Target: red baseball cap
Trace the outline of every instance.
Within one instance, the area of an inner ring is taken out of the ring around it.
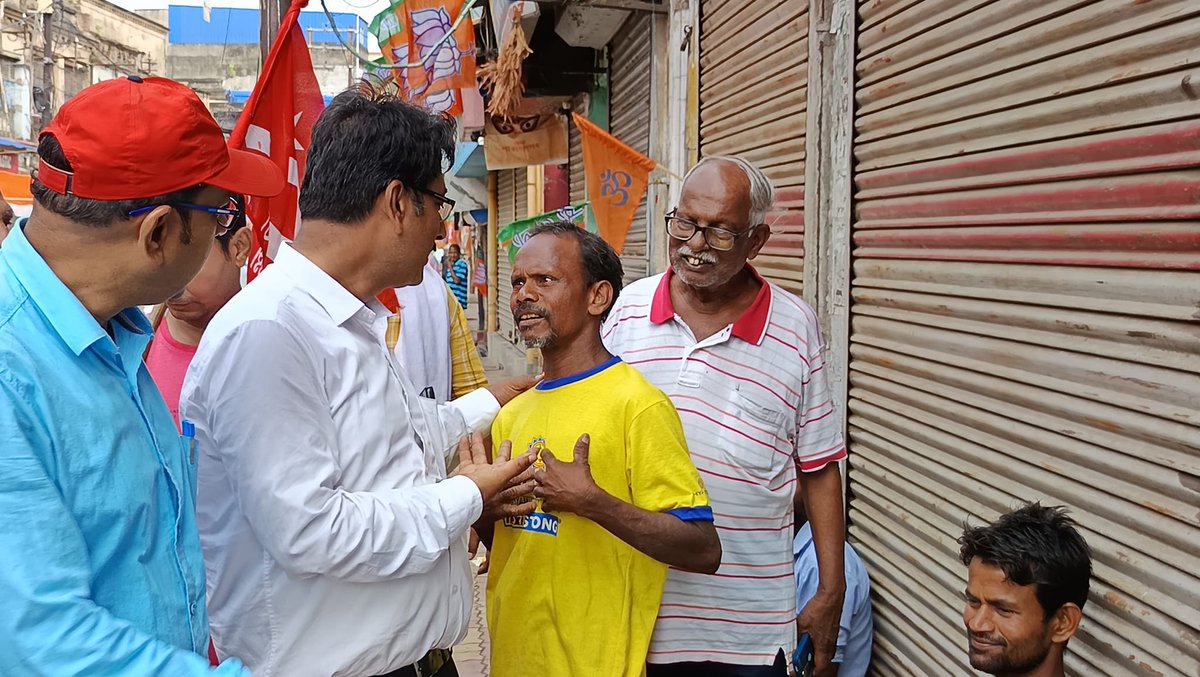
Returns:
[[[223,132],[194,91],[179,83],[165,78],[133,76],[100,82],[81,91],[65,104],[40,136],[54,135],[74,171],[69,172],[39,160],[37,179],[50,189],[61,194],[106,201],[149,198],[167,194],[205,183],[231,192],[260,197],[273,197],[283,191],[284,181],[280,170],[266,157],[258,153],[228,148]]]

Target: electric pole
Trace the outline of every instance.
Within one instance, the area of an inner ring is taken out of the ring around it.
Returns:
[[[55,57],[53,46],[53,30],[54,4],[52,0],[44,3],[44,8],[42,12],[43,28],[43,66],[42,85],[45,109],[41,114],[41,128],[45,128],[54,116],[54,79]]]
[[[282,20],[282,0],[260,0],[260,58],[264,65],[268,54]]]

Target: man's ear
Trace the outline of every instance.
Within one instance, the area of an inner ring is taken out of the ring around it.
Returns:
[[[1050,621],[1052,625],[1051,630],[1051,640],[1056,643],[1065,643],[1075,635],[1079,627],[1082,617],[1082,609],[1074,603],[1066,603],[1055,612]]]
[[[403,233],[406,219],[413,213],[413,207],[411,195],[402,182],[398,180],[391,180],[377,199],[376,209],[381,210],[381,214],[392,224],[397,236]]]
[[[612,284],[607,281],[600,281],[590,286],[587,310],[591,316],[600,317],[604,312],[612,306],[615,296],[615,292]]]
[[[770,226],[764,223],[758,226],[750,236],[751,245],[747,257],[749,261],[757,257],[761,250],[769,240],[772,233]]]
[[[144,255],[159,265],[164,264],[166,259],[166,249],[173,239],[182,239],[182,224],[176,211],[168,205],[159,205],[136,221],[137,225],[137,240],[140,248]]]
[[[236,231],[230,238],[229,242],[228,251],[229,257],[233,265],[240,268],[246,264],[252,247],[252,237],[250,227],[244,226]]]

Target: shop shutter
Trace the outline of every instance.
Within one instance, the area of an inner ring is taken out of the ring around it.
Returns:
[[[765,0],[757,3],[740,0],[701,0],[699,97],[700,155],[741,155],[763,169],[777,187],[776,211],[767,218],[774,234],[754,264],[762,274],[791,291],[801,294],[803,275],[803,201],[808,41],[808,0]]]
[[[500,246],[497,258],[498,281],[497,279],[498,299],[497,309],[499,322],[499,335],[505,340],[512,342],[514,338],[514,325],[510,310],[511,286],[511,265],[506,247]],[[498,199],[499,211],[498,226],[501,231],[508,224],[522,217],[518,215],[516,203],[517,182],[516,178],[518,174],[523,178],[525,174],[524,168],[517,170],[499,170],[498,175]],[[525,181],[521,180],[520,187],[524,189]]]
[[[586,200],[586,180],[583,165],[580,133],[577,127],[572,121],[569,125],[569,198],[572,205]]]
[[[966,579],[955,541],[966,519],[978,524],[1028,499],[1068,506],[1093,550],[1094,576],[1081,630],[1068,646],[1067,674],[1196,676],[1200,659],[1200,509],[1200,69],[1200,3],[1190,0],[1146,2],[928,0],[924,2],[863,2],[859,5],[849,420],[850,442],[850,535],[871,571],[875,611],[875,675],[969,675],[961,595]]]
[[[640,153],[649,156],[650,137],[652,57],[652,17],[648,13],[634,12],[610,42],[610,131],[614,136]],[[643,196],[627,234],[621,258],[626,282],[645,277],[648,272],[648,223],[646,200]]]

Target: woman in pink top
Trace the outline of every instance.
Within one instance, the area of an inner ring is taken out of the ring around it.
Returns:
[[[157,309],[154,316],[155,335],[146,355],[147,368],[162,394],[177,425],[179,425],[179,400],[186,371],[195,354],[203,332],[217,312],[240,290],[240,269],[245,264],[251,248],[251,234],[246,225],[245,214],[241,213],[233,219],[226,231],[217,233],[212,252],[199,272],[186,288]],[[242,197],[234,196],[239,205],[244,204]]]

